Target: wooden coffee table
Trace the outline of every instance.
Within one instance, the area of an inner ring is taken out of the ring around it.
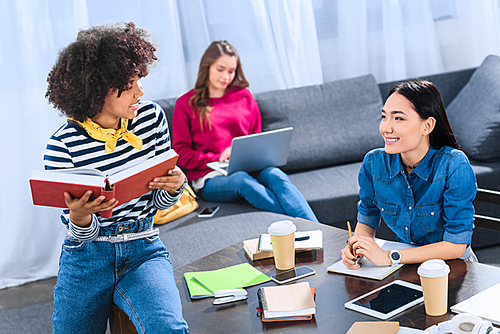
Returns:
[[[220,269],[232,265],[248,262],[264,273],[270,275],[275,274],[274,259],[266,259],[252,262],[245,255],[242,241],[175,269],[176,284],[180,292],[184,316],[192,333],[259,333],[263,332],[312,333],[346,333],[352,324],[357,321],[375,321],[375,318],[343,308],[344,303],[393,280],[399,279],[421,285],[416,270],[419,265],[406,265],[383,281],[378,281],[331,273],[327,273],[327,267],[340,259],[340,251],[345,245],[348,238],[348,231],[304,220],[297,220],[297,231],[320,229],[324,231],[324,250],[296,254],[296,266],[307,265],[315,269],[317,273],[300,281],[308,281],[312,287],[316,288],[316,314],[312,321],[302,321],[263,323],[257,315],[258,300],[257,291],[258,287],[276,285],[273,281],[247,288],[248,300],[218,306],[212,305],[213,297],[191,301],[183,275],[186,272]],[[457,260],[447,261],[451,270],[449,278],[449,306],[453,305],[500,282],[500,268]],[[388,320],[399,321],[401,326],[423,329],[451,318],[451,313],[438,317],[427,316],[422,303]]]

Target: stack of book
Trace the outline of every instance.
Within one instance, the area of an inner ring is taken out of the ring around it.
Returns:
[[[268,258],[272,258],[273,254],[271,240],[269,234],[261,234],[259,238],[247,240],[243,241],[243,247],[248,258],[253,261]],[[314,230],[312,231],[307,231],[295,232],[295,238],[299,240],[295,242],[295,253],[309,251],[315,249],[323,249],[323,234],[321,230]],[[308,238],[305,240],[301,240],[301,239]]]

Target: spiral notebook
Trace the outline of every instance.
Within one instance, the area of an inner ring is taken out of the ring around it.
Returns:
[[[262,312],[262,322],[284,321],[308,320],[312,319],[312,315],[316,313],[316,305],[314,301],[315,288],[310,288],[309,282],[302,282],[300,283],[278,286],[261,287],[257,293]]]

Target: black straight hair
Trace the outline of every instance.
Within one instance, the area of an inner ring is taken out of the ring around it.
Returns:
[[[389,96],[395,93],[400,94],[412,103],[414,109],[424,121],[432,116],[436,121],[435,127],[429,136],[430,144],[433,148],[438,149],[444,146],[448,146],[456,149],[460,149],[448,119],[442,99],[438,90],[431,82],[423,80],[417,80],[398,83],[389,91]]]

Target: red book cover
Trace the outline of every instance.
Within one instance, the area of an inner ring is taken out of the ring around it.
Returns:
[[[148,185],[153,179],[167,174],[167,171],[173,169],[176,164],[178,156],[174,150],[170,150],[162,154],[149,159],[139,164],[132,167],[108,176],[95,169],[85,169],[81,168],[41,171],[33,171],[30,180],[31,191],[34,205],[67,208],[64,198],[64,191],[71,193],[75,197],[80,198],[88,189],[93,191],[92,199],[96,198],[102,195],[106,196],[106,201],[115,198],[119,201],[119,205],[123,204],[150,191]],[[101,212],[101,217],[108,218],[111,216],[111,212]],[[107,179],[112,188],[108,190],[105,190]]]

